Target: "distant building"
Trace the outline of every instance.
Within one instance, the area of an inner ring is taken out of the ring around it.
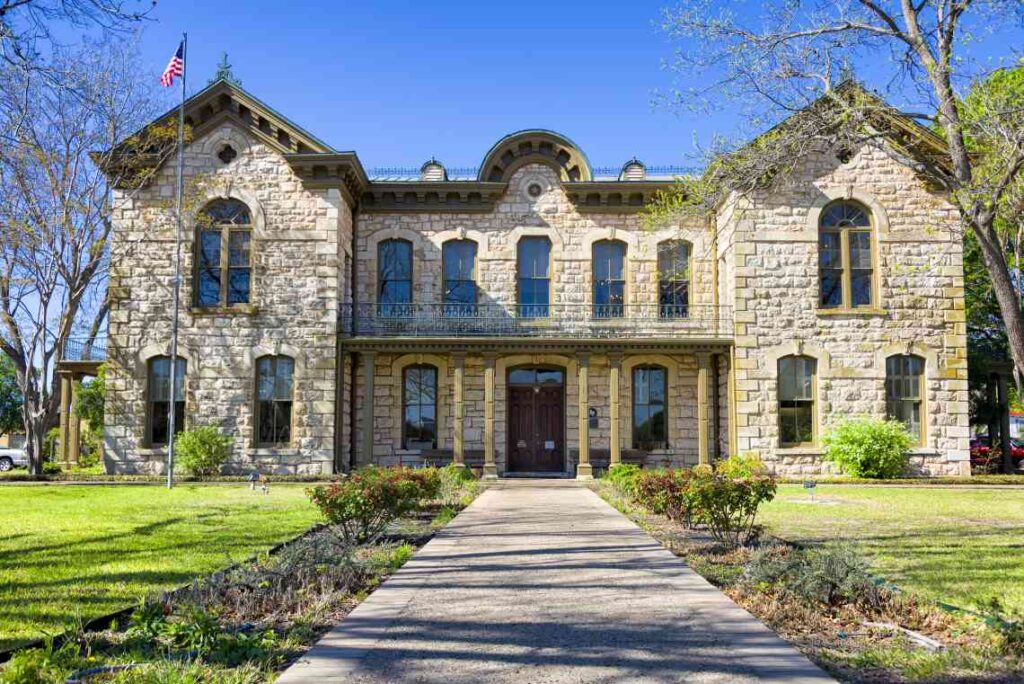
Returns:
[[[969,475],[967,375],[961,243],[956,210],[899,156],[875,147],[813,154],[757,196],[730,199],[711,213],[656,231],[644,230],[637,211],[674,180],[635,159],[611,171],[597,170],[570,138],[542,129],[506,135],[484,154],[479,169],[463,174],[432,159],[413,173],[397,170],[368,175],[354,152],[337,152],[228,80],[219,80],[189,100],[185,109],[195,137],[185,152],[185,175],[207,174],[203,212],[190,218],[185,243],[178,404],[170,407],[169,345],[174,223],[167,201],[175,195],[175,159],[168,160],[143,192],[116,195],[111,278],[105,458],[116,472],[156,472],[163,468],[171,409],[184,425],[215,424],[236,437],[232,467],[287,473],[330,473],[373,462],[466,461],[488,474],[557,473],[584,476],[617,461],[689,466],[741,451],[757,454],[780,473],[822,473],[822,435],[837,420],[858,414],[902,419],[919,441],[912,461],[920,472]],[[942,143],[909,121],[900,130],[934,146]]]

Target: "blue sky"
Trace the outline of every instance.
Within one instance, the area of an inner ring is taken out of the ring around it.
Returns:
[[[672,47],[657,26],[665,0],[604,1],[522,0],[516,3],[452,2],[264,0],[160,0],[143,32],[143,57],[156,79],[172,53],[182,30],[189,32],[189,79],[192,93],[208,83],[224,50],[246,89],[339,150],[355,149],[366,167],[390,165],[417,166],[433,154],[448,166],[476,166],[493,143],[509,132],[525,128],[552,128],[574,139],[595,166],[616,166],[636,155],[649,164],[697,164],[695,140],[706,144],[714,133],[732,134],[740,122],[726,111],[709,117],[652,106],[655,91],[670,88],[673,78],[661,68]],[[1008,34],[1020,45],[1024,36],[1018,29]],[[996,50],[1014,44],[1001,41]]]

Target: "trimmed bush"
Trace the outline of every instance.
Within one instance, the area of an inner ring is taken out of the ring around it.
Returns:
[[[219,474],[221,466],[226,462],[230,455],[234,439],[224,434],[217,428],[213,426],[201,426],[179,433],[175,439],[175,448],[179,465],[190,474],[198,476],[210,476]]]
[[[641,470],[634,479],[632,496],[643,506],[652,512],[663,515],[673,520],[689,525],[690,517],[689,484],[693,471],[687,470]]]
[[[320,486],[307,490],[307,494],[330,524],[335,528],[346,543],[365,544],[377,540],[394,520],[416,509],[422,500],[435,498],[441,484],[436,469],[413,470],[406,468],[380,468],[371,466],[355,472],[344,480],[325,486]]]
[[[775,479],[751,460],[733,457],[719,463],[714,470],[696,467],[690,477],[686,494],[693,522],[706,525],[714,540],[731,546],[746,545],[756,536],[755,522],[759,506],[774,499],[777,487]],[[736,472],[743,473],[749,472],[757,474],[733,476]]]
[[[742,583],[759,589],[772,588],[783,590],[799,598],[810,606],[819,604],[832,607],[850,604],[875,609],[881,606],[884,592],[870,575],[868,562],[849,544],[839,544],[802,550],[793,549],[782,544],[773,544],[756,551],[745,568]]]
[[[886,479],[901,477],[907,469],[908,453],[914,441],[900,421],[859,418],[845,421],[832,429],[824,438],[825,458],[836,463],[845,474],[855,477]]]

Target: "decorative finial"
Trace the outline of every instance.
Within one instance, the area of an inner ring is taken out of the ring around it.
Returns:
[[[217,67],[214,77],[210,82],[212,83],[218,81],[223,80],[235,85],[241,86],[241,81],[233,74],[231,65],[228,61],[228,57],[226,52],[222,52],[221,60]]]

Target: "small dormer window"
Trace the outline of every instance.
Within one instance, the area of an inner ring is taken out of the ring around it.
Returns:
[[[641,161],[634,157],[623,166],[620,175],[619,180],[631,181],[636,180],[644,180],[646,175],[645,165]]]
[[[231,163],[237,156],[236,150],[229,144],[225,144],[217,154],[218,157],[224,165]]]
[[[431,157],[421,168],[420,181],[443,181],[447,180],[447,175],[445,167],[435,159]]]

